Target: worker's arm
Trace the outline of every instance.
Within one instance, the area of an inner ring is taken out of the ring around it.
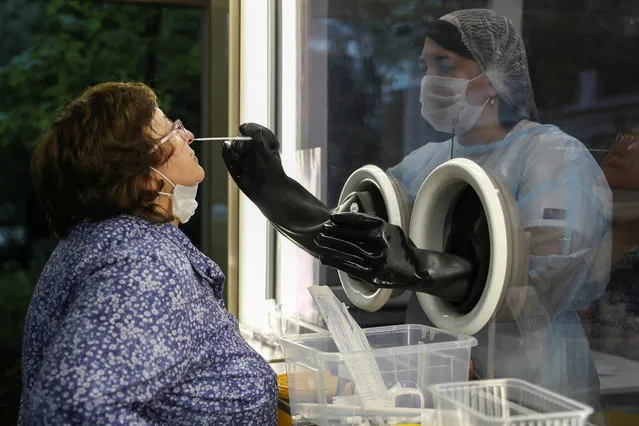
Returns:
[[[234,141],[223,146],[223,157],[229,173],[243,193],[251,199],[276,229],[328,266],[342,270],[359,279],[379,287],[417,290],[453,299],[460,299],[465,293],[471,265],[459,257],[442,253],[417,249],[399,227],[370,216],[350,213],[332,213],[325,205],[284,172],[279,155],[279,142],[274,134],[267,128],[253,123],[241,125],[240,130],[241,135],[252,137],[251,141]]]
[[[402,229],[379,218],[363,214],[346,212],[333,214],[330,221],[324,224],[316,239],[317,243],[324,251],[320,258],[323,264],[340,269],[356,277],[365,277],[367,281],[379,288],[396,288],[396,283],[401,281],[403,288],[426,293],[457,302],[462,301],[468,288],[468,280],[472,265],[458,256],[434,251],[418,249],[406,235]]]
[[[518,202],[524,228],[530,234],[529,283],[534,290],[526,306],[529,310],[528,319],[521,319],[532,328],[551,320],[563,311],[584,308],[603,293],[609,277],[610,259],[611,195],[607,184],[599,167],[580,142],[567,137],[559,140],[534,140],[540,147],[528,158],[524,171],[524,179],[519,189]]]

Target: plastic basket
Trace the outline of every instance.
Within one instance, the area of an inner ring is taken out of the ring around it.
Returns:
[[[371,347],[371,351],[339,352],[329,332],[281,338],[281,343],[285,359],[292,421],[309,421],[320,426],[336,424],[360,424],[364,421],[372,421],[376,424],[383,424],[387,420],[405,424],[401,419],[418,418],[425,411],[434,419],[433,402],[427,387],[432,384],[464,380],[468,378],[470,351],[477,343],[476,338],[446,332],[438,329],[421,325],[400,325],[363,329]],[[358,399],[359,394],[350,373],[349,366],[363,358],[371,359],[378,368],[385,386],[390,395],[395,385],[409,383],[422,395],[406,395],[396,399],[391,407],[375,407],[364,410]],[[418,400],[420,408],[412,404]]]
[[[429,389],[433,395],[439,425],[473,425],[543,426],[577,426],[586,425],[588,418],[594,411],[591,407],[518,379],[501,379],[431,385]]]

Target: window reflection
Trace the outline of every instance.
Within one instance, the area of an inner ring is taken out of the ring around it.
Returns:
[[[635,142],[639,126],[635,126],[617,136],[615,143],[610,146],[610,151],[603,160],[603,169],[613,192],[613,226],[612,269],[610,281],[603,297],[595,303],[585,314],[585,322],[589,327],[592,347],[613,354],[639,360],[639,296],[636,283],[639,278],[639,162],[639,154],[636,150]]]

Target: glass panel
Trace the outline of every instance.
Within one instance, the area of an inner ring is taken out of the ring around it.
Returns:
[[[331,208],[336,207],[345,181],[355,170],[370,163],[402,182],[411,204],[430,172],[450,159],[469,158],[506,188],[516,203],[517,216],[527,236],[528,286],[516,320],[497,323],[497,350],[489,350],[487,329],[476,334],[481,344],[472,356],[477,374],[521,378],[589,404],[599,413],[592,420],[597,423],[639,422],[639,311],[635,286],[639,278],[639,176],[635,176],[639,159],[639,95],[637,45],[639,34],[639,6],[633,2],[593,1],[390,1],[308,0],[300,2],[299,75],[299,114],[298,170],[308,163],[310,152],[320,163],[304,182],[318,182],[317,195]],[[362,325],[428,322],[417,298],[408,292],[372,314],[353,307],[354,315]],[[453,35],[434,22],[450,12],[474,8],[489,8],[512,19],[510,30],[499,21],[491,27],[474,17],[452,20]],[[451,215],[452,227],[440,230],[440,238],[467,238],[471,232]],[[341,284],[334,269],[321,267],[319,282],[339,289]],[[444,249],[475,260],[469,247],[454,247],[452,239]],[[294,299],[297,285],[282,281],[278,292]],[[521,37],[528,62],[514,49]],[[294,262],[293,255],[281,251],[282,263]],[[309,269],[309,284],[317,274]],[[428,28],[432,45],[425,40]]]
[[[56,243],[50,234],[44,214],[33,194],[28,169],[31,154],[41,131],[54,117],[57,109],[91,85],[106,81],[143,81],[158,90],[161,107],[171,118],[180,118],[187,128],[198,134],[202,129],[201,108],[203,9],[59,0],[38,2],[22,0],[3,0],[0,4],[0,150],[0,325],[0,364],[2,368],[0,383],[0,418],[9,425],[15,422],[21,393],[21,374],[20,357],[24,315],[40,271]],[[199,212],[183,229],[196,245],[201,244]]]

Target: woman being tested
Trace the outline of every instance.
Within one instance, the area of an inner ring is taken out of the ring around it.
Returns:
[[[194,136],[177,120],[172,123],[158,106],[155,92],[139,83],[104,83],[91,88],[67,105],[42,137],[32,159],[32,175],[35,188],[59,243],[42,271],[29,307],[23,340],[23,388],[19,424],[92,424],[275,425],[277,390],[274,370],[240,336],[237,320],[226,309],[221,295],[225,278],[219,267],[196,248],[176,225],[186,222],[195,213],[197,187],[205,175],[190,145]]]

